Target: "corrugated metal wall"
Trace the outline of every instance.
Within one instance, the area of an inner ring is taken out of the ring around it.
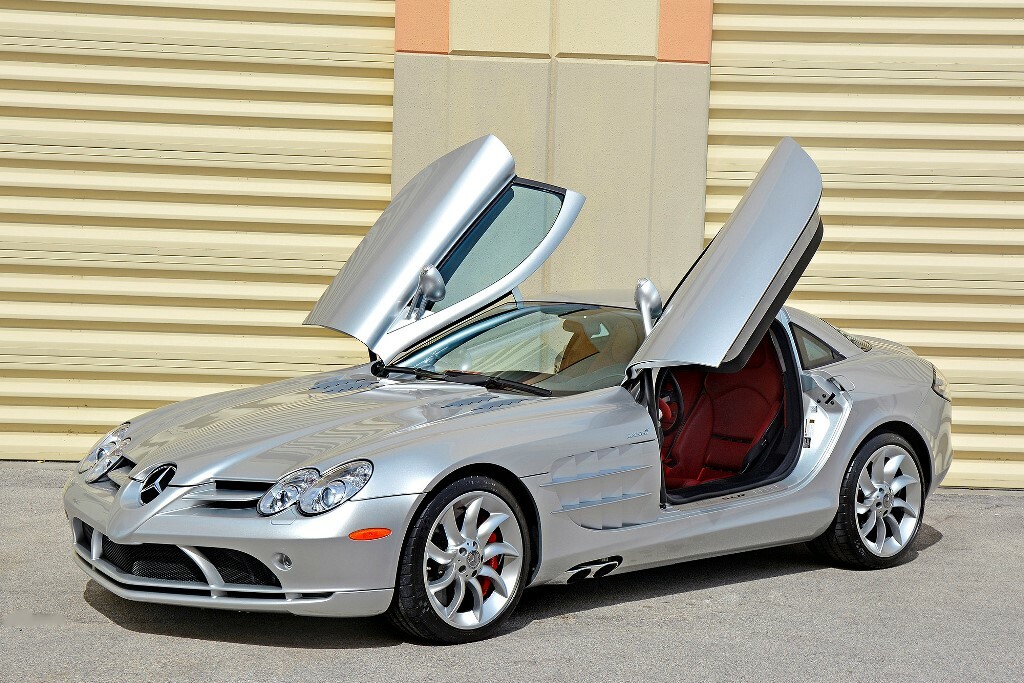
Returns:
[[[308,309],[390,198],[394,4],[390,1],[294,0],[287,2],[215,0],[0,1],[0,422],[0,458],[78,458],[97,436],[125,418],[171,401],[360,360],[361,346],[330,332],[299,326]]]
[[[707,211],[707,234],[716,232],[778,137],[790,134],[808,149],[823,171],[825,240],[791,302],[850,330],[900,340],[935,362],[954,382],[955,462],[948,485],[1024,486],[1024,118],[1024,2],[998,0],[733,0],[715,3]]]

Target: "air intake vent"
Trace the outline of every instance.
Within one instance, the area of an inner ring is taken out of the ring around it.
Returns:
[[[188,583],[207,584],[206,578],[195,561],[176,545],[159,544],[123,545],[102,537],[102,558],[123,573],[136,577]],[[281,588],[281,583],[269,568],[254,557],[243,552],[231,549],[204,547],[198,549],[216,569],[227,584],[273,588]]]
[[[133,576],[181,582],[206,583],[205,578],[196,564],[178,546],[159,544],[123,545],[103,537],[102,546],[102,558],[122,572]]]
[[[76,537],[79,546],[88,552],[91,548],[92,540],[94,531],[93,527],[80,521],[79,524],[79,528]]]
[[[197,548],[217,569],[226,583],[248,585],[275,587],[281,587],[280,582],[267,566],[255,558],[243,552],[229,549],[206,547]]]
[[[309,390],[312,391],[331,394],[349,392],[369,388],[377,385],[376,379],[362,378],[354,378],[350,379],[340,378],[338,379],[327,379],[316,382]]]
[[[202,604],[217,602],[221,606],[239,601],[240,609],[245,609],[254,600],[266,600],[284,606],[305,600],[318,601],[329,599],[333,592],[286,592],[272,569],[254,556],[239,550],[225,548],[180,546],[167,544],[122,544],[115,542],[79,519],[71,519],[75,537],[76,560],[89,572],[100,574],[117,588],[133,592],[147,592],[169,596],[191,595]],[[99,556],[93,557],[93,544],[101,545]]]

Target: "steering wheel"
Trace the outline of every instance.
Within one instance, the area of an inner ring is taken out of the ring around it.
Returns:
[[[670,370],[664,370],[660,375],[656,389],[656,394],[661,417],[661,426],[664,433],[670,432],[678,425],[683,408],[683,396],[679,382]]]

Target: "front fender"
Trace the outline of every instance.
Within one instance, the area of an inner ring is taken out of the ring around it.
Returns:
[[[631,443],[654,440],[655,432],[648,414],[624,388],[614,387],[572,396],[524,402],[494,410],[466,414],[421,426],[390,438],[378,449],[356,455],[350,451],[339,457],[339,461],[365,457],[374,463],[374,475],[355,499],[428,492],[458,468],[479,464],[495,464],[522,478],[549,472],[553,462],[563,457]]]

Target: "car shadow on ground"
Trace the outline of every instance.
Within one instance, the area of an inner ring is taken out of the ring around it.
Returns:
[[[345,649],[391,647],[409,640],[382,618],[356,619],[333,619],[274,614],[246,613],[132,602],[116,596],[90,580],[84,592],[86,602],[117,625],[134,632],[211,641],[309,649]],[[504,629],[506,633],[518,630],[535,621],[626,603],[634,602],[830,568],[804,545],[793,545],[685,563],[569,585],[541,586],[526,592],[517,610]],[[942,539],[942,533],[923,523],[913,546],[903,562],[909,562]]]
[[[518,630],[533,621],[566,615],[618,604],[642,601],[807,572],[837,569],[816,554],[805,543],[670,565],[664,567],[561,586],[540,586],[525,593],[516,613],[509,621],[506,631]],[[927,524],[922,524],[912,547],[899,564],[906,564],[941,540],[943,534]]]

